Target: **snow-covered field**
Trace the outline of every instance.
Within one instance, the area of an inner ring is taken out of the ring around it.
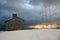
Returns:
[[[8,31],[2,32],[1,30],[0,35],[0,40],[60,40],[60,29],[36,29],[32,30],[24,30],[12,31]]]

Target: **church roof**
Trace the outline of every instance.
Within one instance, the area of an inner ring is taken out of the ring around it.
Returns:
[[[6,21],[5,22],[5,23],[10,21],[11,20],[15,19],[15,18],[19,20],[23,23],[24,21],[24,19],[17,17],[13,18],[12,18]]]

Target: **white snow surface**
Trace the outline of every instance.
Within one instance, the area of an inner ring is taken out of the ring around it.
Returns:
[[[4,31],[6,32],[1,31],[0,34],[0,40],[60,40],[60,29],[35,29],[31,30],[23,30],[11,31]]]

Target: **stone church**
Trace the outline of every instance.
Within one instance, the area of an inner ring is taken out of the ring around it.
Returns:
[[[6,21],[4,27],[5,25],[4,29],[7,31],[18,30],[23,30],[24,28],[24,20],[21,18],[17,17],[17,16],[16,12],[13,12],[12,18],[10,20]]]

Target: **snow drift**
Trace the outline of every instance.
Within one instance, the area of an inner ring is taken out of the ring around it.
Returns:
[[[1,30],[0,35],[0,40],[60,40],[60,29],[36,29],[32,30],[22,30],[12,31],[8,31],[2,32]]]

